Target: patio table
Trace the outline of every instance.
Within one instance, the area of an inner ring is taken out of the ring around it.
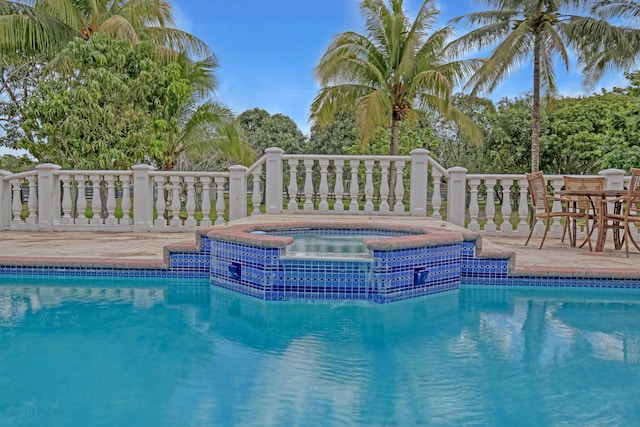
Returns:
[[[558,191],[558,194],[564,196],[580,196],[588,198],[595,218],[597,217],[598,234],[595,249],[596,252],[601,252],[603,251],[606,238],[606,234],[602,226],[603,223],[604,225],[602,208],[597,214],[595,205],[601,203],[601,200],[605,200],[608,198],[613,198],[626,195],[628,191],[624,189],[576,189],[574,190],[562,190]],[[613,236],[615,249],[619,249],[623,246],[620,240],[620,235],[618,230],[614,230]],[[619,213],[621,209],[621,203],[614,203],[614,212]]]

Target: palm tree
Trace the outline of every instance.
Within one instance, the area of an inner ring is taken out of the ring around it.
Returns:
[[[203,166],[213,166],[226,163],[239,163],[248,166],[255,158],[255,154],[248,141],[241,127],[237,122],[231,110],[211,96],[218,84],[213,71],[218,66],[217,59],[213,56],[200,61],[191,61],[182,54],[176,59],[180,76],[190,82],[192,90],[187,103],[163,106],[169,115],[177,121],[177,131],[168,133],[164,162],[159,166],[163,170],[172,170],[177,168],[180,160],[187,156],[203,159]],[[213,154],[215,161],[210,161]]]
[[[618,53],[637,51],[637,32],[610,24],[604,17],[614,15],[615,10],[607,7],[610,1],[576,0],[483,0],[484,4],[495,9],[467,14],[452,20],[452,24],[465,23],[473,29],[451,44],[451,48],[461,51],[480,49],[495,45],[489,57],[468,82],[474,93],[483,91],[490,92],[521,64],[533,63],[532,139],[531,158],[531,172],[539,171],[541,91],[552,97],[557,92],[555,62],[558,58],[568,71],[570,64],[570,50],[576,54],[586,76],[599,77],[607,67],[629,62],[632,55],[628,54],[623,62],[616,64],[608,54],[617,42],[625,42],[617,47]],[[608,12],[598,15],[598,9]],[[620,54],[613,58],[623,59]]]
[[[347,110],[354,111],[362,145],[368,144],[380,126],[391,126],[390,155],[397,155],[399,146],[399,123],[414,113],[414,109],[432,109],[442,114],[446,119],[455,121],[471,141],[481,141],[481,134],[477,127],[452,104],[452,89],[473,71],[476,61],[470,60],[447,62],[446,40],[452,35],[452,27],[445,27],[429,34],[439,13],[432,0],[424,0],[412,23],[403,8],[403,0],[389,0],[389,6],[382,0],[364,0],[361,4],[361,10],[366,20],[366,36],[351,31],[337,34],[315,69],[315,75],[321,86],[311,106],[311,121],[320,128],[328,125],[336,112]]]
[[[50,0],[12,1],[0,0],[0,52],[47,53],[54,54],[58,52],[74,37],[89,38],[96,33],[106,33],[113,37],[126,39],[136,44],[139,40],[151,40],[167,53],[184,52],[195,58],[202,58],[210,56],[211,52],[205,43],[188,33],[172,27],[173,21],[171,3],[161,0],[122,0],[118,1],[96,0]]]
[[[183,153],[206,161],[204,166],[211,167],[211,163],[224,164],[239,164],[250,165],[255,159],[255,154],[240,126],[229,109],[215,100],[209,100],[198,105],[194,102],[181,106],[175,114],[178,120],[178,132],[170,133],[168,137],[165,159],[164,163],[160,166],[162,170],[175,170]],[[215,156],[215,162],[210,157],[213,152]]]

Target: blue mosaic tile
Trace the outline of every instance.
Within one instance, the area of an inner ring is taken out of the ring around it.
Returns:
[[[207,279],[210,284],[266,300],[366,300],[378,303],[385,303],[425,295],[453,291],[464,285],[502,288],[512,286],[529,286],[640,289],[640,279],[574,278],[558,276],[509,276],[509,265],[506,259],[476,258],[474,242],[465,242],[440,246],[369,252],[370,257],[356,260],[287,258],[285,249],[254,247],[250,245],[217,240],[203,237],[201,252],[179,252],[171,254],[168,268],[151,269],[42,266],[0,266],[0,274],[5,275],[92,277]],[[292,235],[291,231],[306,233],[314,229],[282,231],[282,235]],[[383,233],[373,230],[355,230],[359,234]],[[387,232],[388,235],[397,236],[404,233]],[[353,233],[349,230],[336,230],[340,233]]]

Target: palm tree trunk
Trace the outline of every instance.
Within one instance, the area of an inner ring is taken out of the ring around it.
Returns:
[[[540,140],[540,45],[541,41],[539,36],[537,34],[534,41],[533,64],[533,94],[532,117],[532,125],[531,168],[531,172],[537,172],[539,168]]]

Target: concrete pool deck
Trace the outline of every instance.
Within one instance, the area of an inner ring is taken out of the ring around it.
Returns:
[[[166,233],[61,232],[0,231],[0,265],[42,265],[50,264],[91,265],[108,265],[158,267],[162,266],[165,245],[189,245],[195,243],[195,232]],[[640,277],[640,253],[631,246],[629,259],[625,257],[624,250],[614,250],[612,241],[608,241],[603,253],[590,252],[588,248],[575,248],[559,239],[547,238],[543,250],[537,249],[541,239],[534,237],[528,246],[524,247],[525,237],[493,237],[483,236],[483,249],[491,251],[505,250],[515,253],[516,274],[533,274],[569,276],[591,274],[603,277]],[[456,228],[437,220],[405,216],[401,217],[375,216],[372,220],[383,222],[402,223],[408,225],[425,225]],[[271,215],[245,218],[233,222],[233,224],[257,223],[266,221],[288,223],[301,220],[302,215]],[[333,216],[322,216],[323,221],[357,220],[370,221],[368,216]]]

